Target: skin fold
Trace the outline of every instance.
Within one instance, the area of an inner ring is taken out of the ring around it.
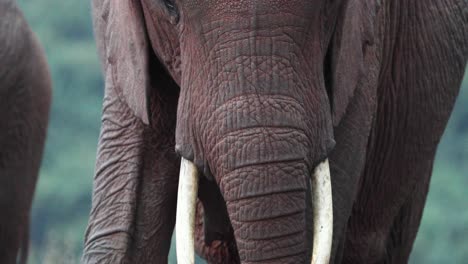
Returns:
[[[333,198],[333,243],[331,263],[407,263],[416,234],[424,205],[436,149],[447,122],[460,86],[468,55],[468,5],[464,0],[392,1],[339,0],[335,1],[197,0],[96,0],[92,2],[95,33],[106,81],[101,134],[98,153],[91,214],[85,240],[83,263],[166,263],[175,217],[180,156],[192,161],[201,173],[198,195],[195,246],[196,252],[210,263],[310,263],[312,244],[312,209],[310,175],[318,164],[328,157],[330,163]]]
[[[51,99],[51,83],[50,76],[43,51],[40,47],[34,35],[27,24],[21,12],[13,0],[0,0],[0,112],[0,209],[1,213],[0,220],[0,263],[26,263],[29,240],[29,225],[30,211],[43,151]]]

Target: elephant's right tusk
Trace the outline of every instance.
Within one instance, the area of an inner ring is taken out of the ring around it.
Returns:
[[[330,260],[332,242],[333,226],[333,212],[332,199],[331,184],[329,163],[328,159],[316,166],[313,176],[311,178],[311,185],[313,209],[314,225],[313,229],[314,233],[313,244],[312,259],[311,264],[328,264]]]
[[[176,225],[176,241],[177,263],[182,264],[194,264],[194,234],[196,206],[196,202],[198,190],[198,174],[197,169],[193,163],[183,158],[181,161],[177,202]]]

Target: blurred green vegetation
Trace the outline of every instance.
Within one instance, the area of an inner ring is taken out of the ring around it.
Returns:
[[[82,249],[82,242],[90,207],[94,163],[100,124],[101,103],[103,94],[103,83],[93,38],[89,1],[51,0],[18,0],[25,15],[45,48],[52,73],[54,85],[51,119],[45,155],[33,206],[32,219],[32,248],[30,263],[77,263]],[[465,263],[468,258],[468,212],[467,207],[468,161],[468,81],[465,80],[453,114],[439,149],[430,191],[420,231],[412,254],[411,263]]]

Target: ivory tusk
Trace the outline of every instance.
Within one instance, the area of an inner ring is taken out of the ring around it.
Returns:
[[[198,174],[197,169],[193,163],[183,158],[181,161],[177,201],[176,224],[176,241],[177,263],[182,264],[194,264],[194,229],[195,225],[196,203],[198,188]]]
[[[332,197],[330,173],[329,163],[328,159],[316,166],[314,173],[311,178],[311,186],[313,209],[314,225],[313,230],[314,234],[313,243],[312,259],[311,264],[329,264],[332,244],[333,224],[333,214]]]

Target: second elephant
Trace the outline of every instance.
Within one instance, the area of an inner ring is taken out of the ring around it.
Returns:
[[[29,242],[29,228],[30,212],[35,188],[41,162],[46,135],[51,99],[51,81],[47,63],[42,49],[14,0],[0,0],[0,263],[10,264],[19,263],[26,264]]]

